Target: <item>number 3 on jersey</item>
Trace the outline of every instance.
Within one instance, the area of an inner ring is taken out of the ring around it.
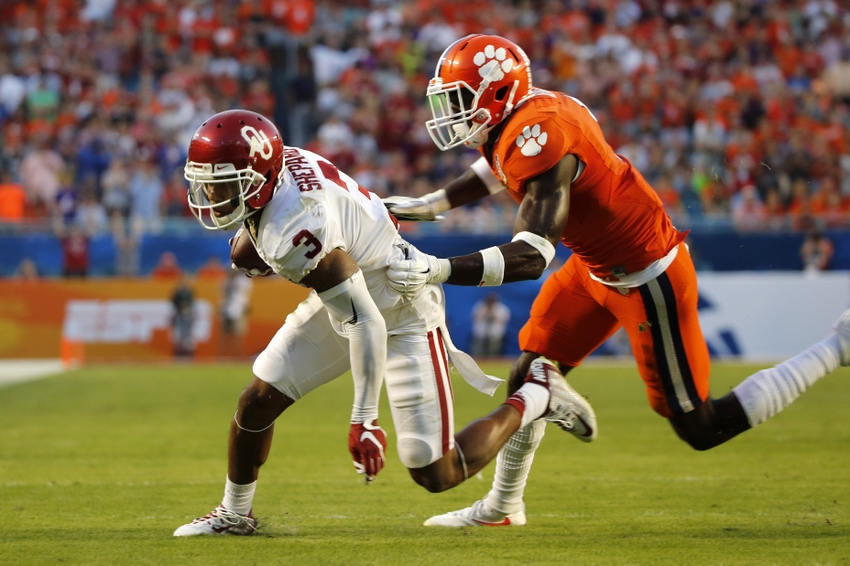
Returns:
[[[296,234],[292,241],[293,246],[303,245],[306,247],[311,248],[304,254],[306,258],[311,259],[315,257],[322,249],[322,244],[310,231],[303,229]]]

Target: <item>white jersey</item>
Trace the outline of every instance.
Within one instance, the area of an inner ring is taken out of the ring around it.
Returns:
[[[284,147],[285,166],[280,187],[263,212],[258,231],[256,245],[259,255],[278,274],[296,283],[317,266],[322,258],[336,248],[345,251],[361,269],[370,294],[386,321],[388,333],[392,335],[418,333],[436,328],[443,325],[442,288],[430,284],[412,298],[403,297],[387,284],[386,271],[391,261],[405,259],[406,242],[399,236],[396,222],[389,214],[379,197],[368,191],[320,155],[296,147]],[[339,324],[336,330],[344,332]]]

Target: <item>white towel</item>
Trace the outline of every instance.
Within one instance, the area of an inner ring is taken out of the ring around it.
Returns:
[[[496,390],[504,380],[496,377],[485,374],[478,366],[472,357],[454,346],[447,328],[444,325],[440,327],[452,364],[456,367],[467,382],[476,389],[492,397]]]

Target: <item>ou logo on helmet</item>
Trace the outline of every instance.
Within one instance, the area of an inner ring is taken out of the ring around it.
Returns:
[[[241,135],[250,146],[250,151],[249,155],[253,157],[258,153],[262,158],[267,160],[271,158],[273,153],[273,148],[271,142],[265,133],[249,125],[245,125],[241,130]]]

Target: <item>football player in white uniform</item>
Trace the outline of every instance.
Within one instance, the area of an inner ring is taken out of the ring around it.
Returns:
[[[296,308],[253,364],[254,378],[242,393],[230,429],[227,477],[223,501],[211,513],[177,529],[174,536],[209,534],[250,534],[257,530],[252,508],[258,472],[269,453],[275,421],[286,408],[317,387],[351,370],[355,393],[348,444],[357,471],[370,483],[384,466],[386,438],[377,421],[380,388],[385,379],[396,431],[398,456],[416,482],[434,493],[456,486],[488,463],[516,430],[542,418],[567,426],[579,419],[594,420],[592,408],[570,388],[550,363],[542,359],[529,369],[527,382],[506,402],[454,435],[449,359],[473,386],[492,395],[501,380],[485,375],[467,355],[453,347],[445,325],[444,296],[440,284],[427,284],[415,293],[401,294],[388,285],[387,269],[390,264],[421,253],[398,235],[396,222],[380,200],[319,155],[294,147],[285,147],[276,127],[261,115],[238,109],[213,115],[195,133],[189,147],[185,176],[190,183],[189,204],[202,226],[211,229],[246,227],[260,257],[278,274],[314,291]]]

